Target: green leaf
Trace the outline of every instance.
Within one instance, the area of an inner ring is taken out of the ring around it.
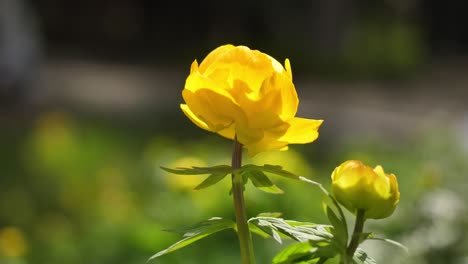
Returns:
[[[183,239],[175,243],[166,249],[162,250],[150,257],[148,261],[149,261],[166,254],[182,248],[195,242],[205,237],[222,230],[230,228],[235,229],[235,222],[217,217],[214,217],[209,219],[193,225],[186,227],[170,230],[165,230],[170,232],[183,233]]]
[[[249,219],[249,226],[254,225],[267,234],[271,236],[281,243],[277,235],[278,233],[293,239],[301,242],[310,241],[318,243],[326,241],[330,241],[334,237],[330,232],[330,226],[320,225],[315,224],[307,222],[301,222],[295,221],[285,220],[281,218],[271,217],[256,217]]]
[[[251,232],[260,236],[263,238],[269,238],[272,236],[268,233],[266,233],[266,232],[255,225],[249,223],[249,229]]]
[[[365,251],[358,247],[353,257],[353,262],[356,264],[376,264],[376,261],[368,255]]]
[[[347,227],[344,225],[347,223],[343,223],[329,206],[326,206],[326,214],[330,222],[334,228],[333,232],[335,236],[335,238],[341,245],[346,246],[348,239]]]
[[[328,244],[324,243],[318,246],[317,245],[317,249],[315,253],[316,256],[323,260],[325,260],[333,258],[339,254],[341,252],[340,249],[335,246],[332,243]]]
[[[278,194],[282,194],[285,192],[282,190],[273,183],[262,171],[258,170],[246,170],[243,175],[247,175],[248,177],[252,182],[255,187],[261,190],[269,193]]]
[[[341,245],[346,246],[348,239],[348,232],[346,220],[341,210],[332,196],[324,196],[323,203],[325,213],[330,222],[334,228],[334,234],[337,240]]]
[[[263,166],[249,164],[241,167],[242,168],[237,169],[237,171],[243,172],[252,170],[256,171],[260,171],[273,174],[291,179],[303,181],[314,185],[319,187],[321,191],[325,193],[327,196],[330,195],[328,191],[319,183],[302,176],[297,175],[291,172],[284,170],[281,166],[277,165],[264,164]]]
[[[407,254],[409,254],[409,249],[405,246],[399,242],[389,239],[384,238],[370,237],[367,239],[372,240],[377,240],[385,242],[395,246],[403,250]]]
[[[336,247],[329,243],[323,243],[320,245],[315,245],[309,242],[298,242],[290,245],[283,250],[275,256],[272,263],[275,264],[310,263],[324,263],[328,260],[333,258],[338,255],[338,251]]]
[[[303,181],[314,185],[318,187],[324,193],[323,206],[324,210],[331,224],[333,225],[334,229],[335,240],[341,245],[346,246],[348,239],[348,229],[346,219],[344,215],[340,205],[330,192],[325,189],[322,184],[311,180],[301,176],[298,178]]]
[[[188,226],[172,229],[165,229],[164,231],[175,233],[180,233],[185,235],[183,236],[189,236],[191,233],[196,232],[202,232],[206,229],[208,229],[220,227],[225,227],[229,228],[231,227],[235,228],[236,224],[235,222],[229,219],[225,219],[218,217],[213,217],[203,221]]]
[[[275,239],[278,243],[282,244],[282,240],[278,232],[278,228],[276,227],[268,221],[263,220],[270,217],[258,217],[251,221],[253,219],[248,220],[249,225],[249,229],[258,234],[256,231],[261,230],[265,234]]]
[[[309,258],[313,255],[312,251],[313,247],[307,242],[301,242],[299,243],[295,243],[288,246],[278,253],[274,258],[272,262],[272,264],[284,264],[297,263],[296,259],[297,260],[303,258]]]
[[[251,169],[259,171],[261,171],[269,173],[288,178],[292,179],[299,180],[299,176],[295,174],[285,170],[280,166],[278,165],[272,165],[266,164],[262,166],[248,164],[250,165],[248,165],[243,166],[244,171],[245,169],[247,170]]]
[[[283,214],[280,212],[262,212],[257,215],[257,217],[269,217],[278,218]]]
[[[285,220],[280,218],[264,217],[257,217],[249,219],[249,224],[257,227],[261,230],[273,237],[279,242],[277,238],[275,238],[275,234],[279,234],[300,241],[287,247],[274,258],[273,263],[281,264],[296,263],[324,263],[328,260],[336,256],[343,248],[336,244],[333,234],[332,235],[333,229],[330,225],[320,225],[308,222],[302,222],[291,220]]]
[[[175,174],[186,175],[190,175],[211,174],[228,174],[233,172],[232,167],[227,165],[216,165],[218,166],[206,167],[196,167],[196,166],[189,168],[180,167],[175,169],[163,167],[161,166],[160,168],[166,171]]]
[[[193,189],[197,190],[201,190],[200,189],[206,188],[217,183],[223,179],[228,175],[223,173],[216,174],[218,173],[213,173],[215,174],[212,174],[208,177],[202,182],[197,186]]]

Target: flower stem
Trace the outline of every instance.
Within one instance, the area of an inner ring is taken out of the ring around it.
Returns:
[[[234,173],[232,175],[232,189],[235,211],[237,227],[237,232],[240,244],[241,259],[243,264],[254,264],[255,262],[252,239],[248,225],[244,197],[243,193],[244,191],[244,185],[243,181],[242,176]],[[241,167],[242,159],[242,145],[235,137],[232,158],[232,167],[234,170]]]
[[[352,238],[346,251],[346,257],[349,263],[353,263],[351,261],[358,246],[360,242],[362,231],[363,233],[363,228],[365,220],[365,210],[359,209],[357,211],[355,224],[352,236]]]

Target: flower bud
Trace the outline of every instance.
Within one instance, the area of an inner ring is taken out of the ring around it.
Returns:
[[[194,123],[201,128],[213,132],[230,139],[237,139],[248,151],[251,156],[264,151],[277,149],[282,150],[287,149],[288,144],[297,144],[310,143],[318,137],[318,129],[323,121],[295,117],[299,101],[292,79],[292,74],[289,60],[286,59],[284,67],[276,60],[270,56],[257,50],[252,50],[244,46],[223,45],[212,51],[199,65],[195,59],[193,63],[182,94],[185,104],[181,104],[181,108],[185,115]]]
[[[332,193],[339,203],[341,204],[354,214],[356,214],[358,209],[365,210],[365,218],[379,219],[388,217],[393,213],[399,201],[400,195],[397,180],[395,174],[386,174],[381,166],[377,166],[373,169],[367,166],[360,161],[354,160],[349,160],[336,167],[331,176],[332,180]]]

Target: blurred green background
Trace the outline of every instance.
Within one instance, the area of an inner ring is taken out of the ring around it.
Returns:
[[[12,264],[99,263],[128,264],[145,263],[150,256],[181,238],[163,230],[187,225],[216,216],[234,219],[228,179],[203,191],[191,190],[205,177],[172,175],[161,171],[160,166],[209,166],[230,163],[231,142],[211,133],[198,129],[180,112],[181,94],[191,61],[201,61],[210,50],[225,43],[242,44],[265,52],[280,60],[290,58],[300,99],[299,116],[325,120],[318,140],[311,144],[290,146],[290,151],[262,153],[254,158],[245,157],[244,163],[276,164],[329,186],[331,171],[346,159],[359,159],[372,166],[379,165],[398,176],[402,201],[389,219],[368,222],[368,230],[401,242],[410,248],[408,257],[392,246],[376,242],[363,244],[380,263],[468,263],[468,214],[466,206],[468,159],[467,77],[468,67],[468,19],[463,11],[466,4],[435,1],[293,1],[239,1],[225,5],[216,1],[196,2],[164,1],[89,1],[72,2],[53,0],[34,1],[0,0],[0,263]],[[246,196],[249,217],[264,212],[283,212],[283,218],[328,223],[321,209],[320,193],[315,187],[274,177],[275,183],[287,192],[283,195],[267,194],[248,186]],[[223,231],[179,251],[162,257],[153,263],[240,263],[237,239],[233,231]],[[269,263],[274,255],[285,246],[264,238],[254,237],[258,263]]]

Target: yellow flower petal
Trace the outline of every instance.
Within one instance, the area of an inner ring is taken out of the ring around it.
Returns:
[[[209,76],[218,69],[228,69],[230,74],[227,80],[231,88],[232,89],[236,90],[237,86],[234,85],[237,80],[240,80],[245,83],[251,90],[252,95],[256,95],[258,92],[264,79],[268,78],[276,70],[274,64],[278,69],[278,65],[282,68],[281,64],[280,64],[269,56],[256,50],[251,50],[244,46],[236,46],[236,47],[226,50],[223,53],[219,54],[216,60],[210,60],[210,64],[203,72],[200,66],[200,70],[204,75]]]
[[[283,74],[274,73],[272,76],[264,80],[258,94],[255,96],[249,96],[249,89],[247,84],[238,81],[236,85],[238,87],[237,91],[230,90],[232,96],[243,110],[249,121],[250,126],[255,127],[260,127],[269,128],[273,126],[279,126],[283,121],[293,118],[297,110],[298,104],[298,98],[294,86],[289,77]]]
[[[266,135],[262,140],[256,142],[251,144],[245,145],[246,150],[247,149],[249,156],[253,157],[259,153],[266,151],[273,150],[286,150],[287,148],[287,142],[282,142],[277,140],[277,138]]]
[[[288,122],[290,126],[287,132],[278,140],[288,142],[292,144],[301,144],[308,143],[312,142],[318,138],[318,130],[320,126],[323,122],[323,120],[317,120],[301,118],[294,118]]]
[[[257,104],[263,109],[268,109],[274,112],[280,116],[284,120],[293,118],[296,113],[298,106],[298,100],[296,91],[293,83],[289,76],[285,74],[274,73],[270,78],[265,79],[260,90],[261,100],[259,100]]]
[[[271,129],[277,131],[277,135],[280,136],[286,132],[286,130],[289,126],[283,121],[280,118],[277,114],[270,112],[258,112],[254,114],[256,115],[250,116],[248,117],[248,121],[249,127],[257,129],[269,130]]]
[[[209,89],[221,94],[226,97],[231,97],[231,96],[227,90],[229,88],[227,82],[219,81],[208,78],[202,75],[196,70],[194,70],[194,72],[189,75],[185,83],[185,89],[183,90],[189,90],[193,92],[194,92],[200,89]]]
[[[202,74],[205,73],[206,69],[210,66],[221,57],[223,56],[223,54],[236,47],[230,44],[226,44],[228,45],[223,45],[215,49],[208,54],[205,58],[200,65],[199,69]]]
[[[201,89],[194,92],[187,90],[183,90],[183,97],[188,107],[196,118],[200,120],[208,126],[210,131],[217,132],[230,126],[236,120],[242,119],[242,112],[234,102],[229,98],[212,90],[206,89]]]
[[[291,80],[293,80],[291,67],[289,59],[285,59],[285,69],[287,74]]]
[[[210,130],[207,124],[203,121],[198,118],[190,109],[186,104],[180,104],[180,107],[184,114],[195,124],[201,128],[206,130]]]
[[[394,199],[394,208],[399,202],[400,198],[400,194],[398,186],[398,182],[396,176],[393,174],[387,174],[390,180],[390,191],[394,196],[393,201]]]
[[[259,128],[252,128],[245,125],[247,124],[243,122],[240,122],[236,123],[235,128],[237,139],[239,142],[246,146],[259,141],[264,137],[264,133],[263,129]]]
[[[235,124],[232,124],[232,125],[228,127],[217,132],[220,135],[226,138],[233,140],[235,138],[236,134],[235,128]]]
[[[198,64],[197,60],[194,60],[191,65],[190,72],[191,74],[197,72],[198,72]]]

